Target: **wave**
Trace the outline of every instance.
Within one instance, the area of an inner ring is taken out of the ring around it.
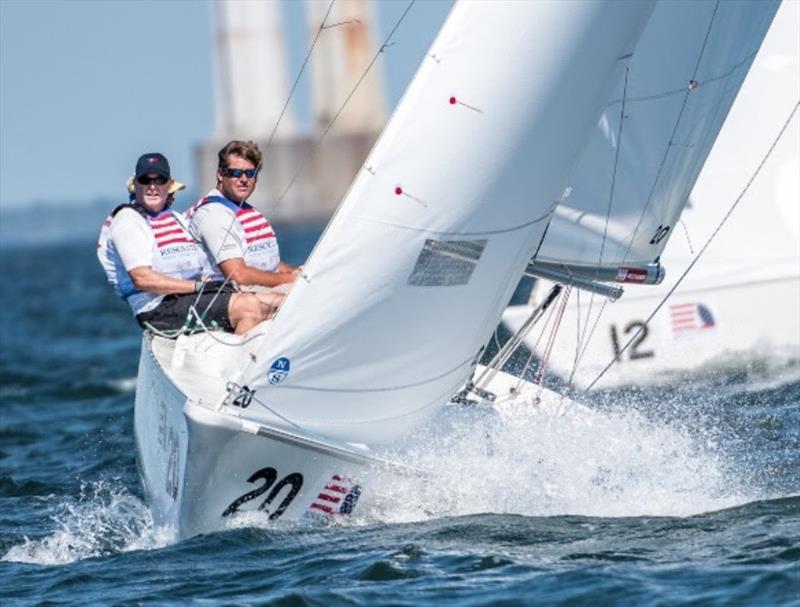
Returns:
[[[164,547],[176,541],[176,535],[172,530],[155,526],[150,512],[145,504],[124,487],[110,481],[98,481],[82,485],[78,497],[65,499],[58,507],[53,519],[56,529],[50,534],[40,538],[24,538],[22,542],[11,547],[2,557],[2,561],[47,565],[62,565],[89,558],[137,550],[149,550]]]
[[[497,410],[450,408],[432,427],[389,455],[406,464],[428,472],[422,477],[407,477],[378,470],[370,476],[360,509],[370,511],[369,518],[391,522],[408,522],[451,516],[494,513],[534,516],[578,515],[608,517],[654,516],[690,516],[737,506],[763,498],[742,479],[738,465],[722,450],[716,433],[690,428],[690,421],[652,419],[623,405],[607,410],[591,410],[579,405],[557,408],[516,401]]]

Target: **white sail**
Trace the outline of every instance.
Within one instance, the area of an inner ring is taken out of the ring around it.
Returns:
[[[375,442],[396,436],[446,402],[467,379],[538,242],[569,171],[605,107],[652,9],[651,2],[463,2],[454,8],[401,103],[308,262],[305,271],[267,332],[262,346],[241,378],[263,403],[305,427],[348,440]]]
[[[565,378],[572,376],[574,386],[585,388],[614,360],[597,385],[601,387],[669,381],[692,370],[748,366],[754,360],[764,360],[780,369],[782,363],[800,357],[800,124],[800,113],[796,113],[744,197],[704,253],[666,303],[625,353],[618,351],[639,330],[717,228],[760,164],[800,97],[800,2],[783,2],[779,8],[681,216],[678,231],[661,258],[671,273],[661,286],[630,286],[621,300],[605,307],[595,327],[600,305],[590,308],[588,297],[579,301],[574,294],[566,307],[556,343],[548,360],[548,369]],[[531,306],[510,306],[502,320],[513,331],[518,330],[531,313]],[[542,357],[544,341],[532,332],[525,343]],[[538,300],[551,286],[538,282],[533,299]],[[579,339],[576,328],[583,333],[593,329],[593,340]],[[576,368],[576,348],[582,351]]]
[[[538,262],[560,263],[598,267],[641,266],[657,261],[673,232],[684,205],[777,8],[778,2],[727,1],[723,2],[659,2],[646,28],[627,71],[572,176],[536,258]]]

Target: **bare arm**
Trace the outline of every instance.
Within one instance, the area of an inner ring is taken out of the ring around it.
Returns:
[[[289,264],[280,261],[278,265],[277,272],[281,273],[285,273],[289,272],[290,273],[299,270],[300,266],[296,266]]]
[[[195,284],[193,281],[174,278],[153,270],[151,266],[140,266],[131,269],[129,273],[134,285],[137,289],[151,293],[162,294],[189,294],[195,292]]]
[[[294,282],[298,272],[294,269],[286,271],[281,271],[279,266],[278,272],[270,272],[257,269],[245,264],[243,258],[232,258],[219,263],[219,267],[224,276],[242,285],[258,285],[268,287],[274,287],[282,284]],[[283,264],[286,267],[292,268],[294,267]]]

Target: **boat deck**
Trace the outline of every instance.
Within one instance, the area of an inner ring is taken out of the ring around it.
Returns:
[[[227,395],[226,384],[233,378],[238,377],[249,348],[245,347],[254,340],[244,340],[238,336],[227,334],[216,335],[202,334],[173,340],[154,336],[149,340],[150,350],[158,363],[173,383],[190,398],[196,401],[217,404]]]

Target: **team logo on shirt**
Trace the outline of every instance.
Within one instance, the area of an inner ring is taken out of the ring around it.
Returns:
[[[285,380],[290,371],[290,362],[288,358],[284,357],[280,357],[273,361],[269,368],[267,375],[270,384],[278,384]]]

